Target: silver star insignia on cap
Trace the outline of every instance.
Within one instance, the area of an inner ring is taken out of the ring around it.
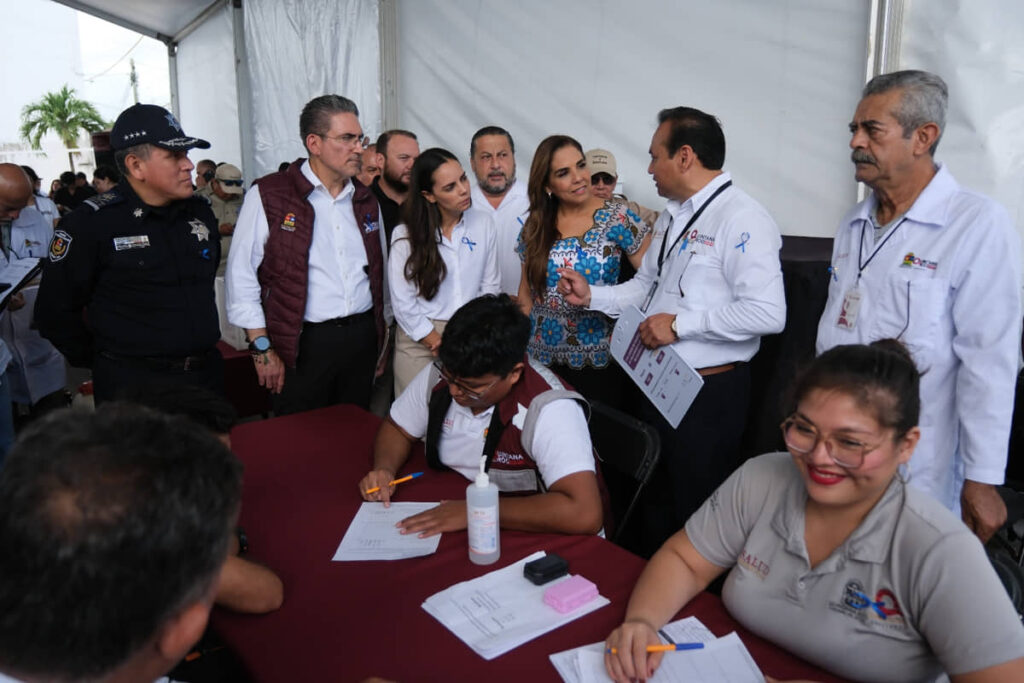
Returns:
[[[142,208],[138,208],[133,211],[133,213],[134,217],[138,218],[142,217],[144,212]]]

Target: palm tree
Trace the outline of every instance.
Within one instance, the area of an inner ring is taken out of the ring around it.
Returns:
[[[105,122],[93,104],[76,96],[74,90],[65,84],[59,91],[46,93],[39,101],[28,104],[22,110],[20,132],[21,137],[30,143],[33,149],[40,149],[40,139],[49,132],[55,133],[68,150],[69,166],[74,170],[74,164],[71,149],[77,145],[77,140],[82,132],[94,132],[108,128],[109,124]]]

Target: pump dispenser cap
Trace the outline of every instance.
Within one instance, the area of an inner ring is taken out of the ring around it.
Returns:
[[[480,462],[480,470],[475,479],[475,483],[477,487],[485,488],[489,486],[489,478],[485,469],[486,465],[486,456],[482,456]]]

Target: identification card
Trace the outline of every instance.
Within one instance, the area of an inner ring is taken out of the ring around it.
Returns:
[[[855,329],[861,303],[861,294],[858,288],[854,287],[846,292],[844,296],[841,309],[836,323],[838,327],[851,330]]]
[[[113,237],[113,244],[116,251],[150,247],[150,244],[148,235],[137,235],[139,236]]]

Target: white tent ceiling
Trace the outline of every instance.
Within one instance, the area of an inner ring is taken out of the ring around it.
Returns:
[[[171,3],[164,0],[133,0],[129,3],[122,0],[53,0],[56,2],[103,19],[167,43],[178,41],[192,29],[202,23],[206,16],[223,4],[226,0],[175,0]]]

